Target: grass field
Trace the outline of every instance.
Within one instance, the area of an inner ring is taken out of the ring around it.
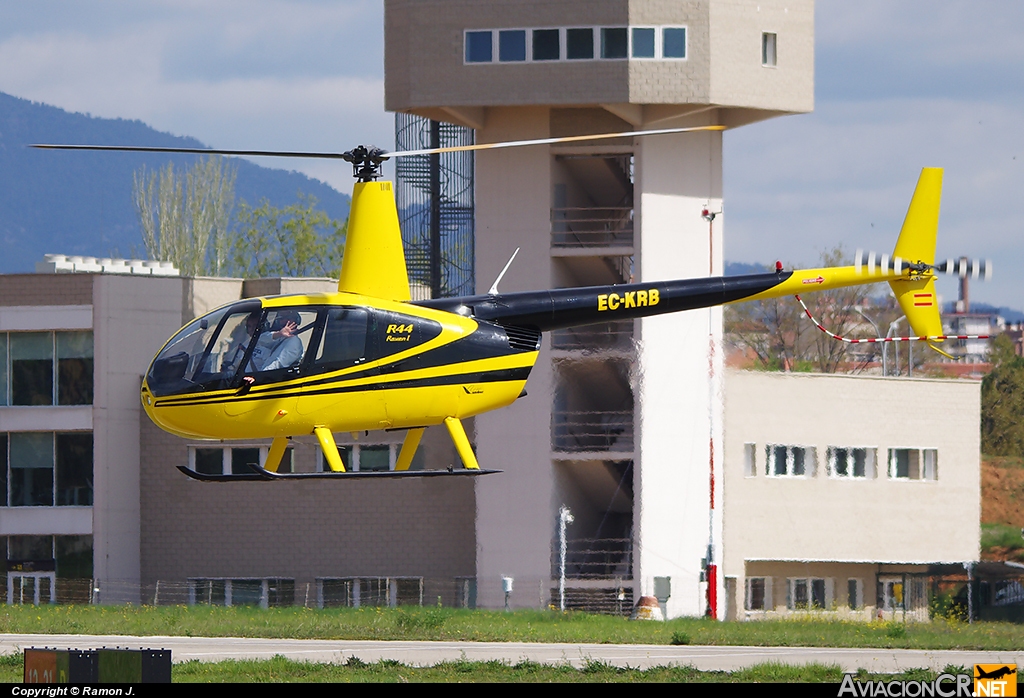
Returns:
[[[928,623],[864,623],[809,619],[729,623],[692,619],[678,619],[662,623],[629,621],[618,617],[548,611],[519,611],[512,613],[425,607],[337,609],[215,607],[79,606],[4,606],[0,612],[0,633],[112,634],[331,639],[505,641],[591,643],[866,647],[936,649],[1013,650],[1024,647],[1024,626],[1005,623],[966,623],[939,621]]]
[[[205,663],[194,660],[173,665],[172,681],[176,683],[389,683],[424,682],[467,683],[471,682],[560,683],[763,683],[775,682],[839,683],[844,675],[839,667],[816,664],[793,666],[768,663],[735,672],[700,671],[691,667],[662,666],[644,670],[614,667],[600,662],[591,662],[579,670],[568,665],[549,666],[531,662],[506,663],[498,662],[447,662],[428,667],[412,667],[393,661],[366,663],[352,657],[346,664],[336,665],[294,661],[281,657],[262,661],[231,661]],[[22,680],[22,658],[20,654],[0,656],[0,683],[16,683]],[[912,670],[896,675],[872,675],[862,671],[856,676],[861,680],[934,680],[937,673],[925,670]],[[967,673],[965,667],[946,667],[945,673]]]

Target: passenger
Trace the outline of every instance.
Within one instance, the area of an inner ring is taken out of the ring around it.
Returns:
[[[261,334],[253,351],[249,366],[250,371],[261,372],[293,367],[301,361],[304,350],[301,339],[296,335],[301,319],[298,313],[292,310],[285,310],[278,313],[270,329]],[[251,376],[246,376],[244,380],[251,384],[255,379]]]

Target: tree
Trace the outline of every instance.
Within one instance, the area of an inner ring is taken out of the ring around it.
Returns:
[[[232,274],[248,278],[271,277],[275,276],[298,277],[309,276],[336,277],[339,273],[347,227],[347,223],[331,219],[325,212],[316,209],[317,200],[311,196],[305,197],[300,193],[298,202],[282,209],[273,206],[264,198],[258,208],[253,208],[243,201],[239,207],[236,229],[231,240],[229,268]]]
[[[990,355],[994,369],[983,379],[981,395],[981,445],[983,454],[998,456],[1024,456],[1024,422],[1021,418],[1024,413],[1024,358],[1016,355],[1013,341],[1004,333],[993,341]]]
[[[135,173],[133,180],[133,197],[141,226],[145,248],[149,259],[173,262],[185,276],[218,275],[222,272],[228,249],[228,226],[234,201],[235,168],[225,165],[219,155],[200,159],[182,174],[176,173],[172,162],[157,172],[147,172],[145,167]]]
[[[878,345],[853,345],[836,340],[817,329],[806,316],[796,299],[785,297],[728,305],[725,312],[725,331],[728,341],[752,352],[761,367],[768,370],[801,370],[833,373],[843,369],[860,370],[873,359]],[[840,288],[807,294],[803,299],[816,320],[832,332],[844,337],[873,336],[875,331],[856,310],[866,296],[880,292],[877,285]],[[821,254],[820,263],[825,267],[852,264],[848,254],[840,246]]]

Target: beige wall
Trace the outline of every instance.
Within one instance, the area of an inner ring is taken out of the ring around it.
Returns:
[[[552,473],[550,431],[553,377],[547,339],[527,385],[528,395],[504,409],[476,416],[477,454],[482,467],[505,471],[478,481],[477,570],[481,606],[501,607],[504,601],[499,580],[505,574],[520,580],[515,589],[524,589],[524,578],[550,580],[550,544],[555,528],[554,477]],[[549,288],[552,282],[550,248],[551,156],[547,147],[486,151],[476,158],[476,273],[478,292],[485,292],[517,246],[521,250],[501,283],[501,291],[508,292]],[[477,132],[480,142],[548,135],[549,111],[540,107],[496,110],[486,129]],[[539,605],[540,592],[512,601],[534,607]]]
[[[980,536],[980,383],[967,381],[729,371],[726,376],[724,525],[725,575],[739,577],[741,590],[745,567],[752,560],[885,563],[959,562],[978,559]],[[769,477],[765,475],[765,444],[787,444],[817,447],[817,473],[808,477]],[[937,448],[939,473],[933,482],[889,479],[886,461],[889,448]],[[871,447],[878,450],[875,478],[839,479],[827,475],[827,446]],[[749,478],[744,472],[744,444],[756,444],[757,474]]]
[[[188,462],[189,445],[211,446],[219,443],[190,442],[158,430],[143,414],[138,425],[142,435],[141,482],[142,500],[141,543],[141,577],[147,585],[159,580],[182,581],[192,577],[280,577],[294,579],[298,590],[319,577],[375,576],[419,576],[434,579],[474,576],[475,530],[474,483],[468,478],[371,481],[336,481],[204,483],[188,479],[175,468]],[[313,471],[318,449],[312,439],[295,439],[296,470]]]
[[[139,581],[140,541],[139,420],[142,415],[139,393],[142,377],[154,355],[181,323],[181,304],[183,279],[108,275],[91,275],[94,282],[94,375],[95,387],[93,407],[94,463],[94,576],[103,583],[115,580],[133,585]],[[102,597],[105,602],[136,601],[130,592],[124,598],[106,594]],[[40,275],[41,284],[54,278]]]

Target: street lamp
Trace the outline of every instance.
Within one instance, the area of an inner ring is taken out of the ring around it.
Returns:
[[[562,505],[559,510],[559,538],[560,550],[559,603],[561,612],[565,612],[565,590],[566,568],[566,555],[567,551],[566,530],[567,525],[573,523],[574,518],[570,511],[566,506]]]
[[[875,321],[863,312],[862,307],[858,305],[856,306],[852,306],[852,309],[871,324],[875,330],[877,337],[881,336],[880,329]],[[887,375],[887,348],[888,342],[882,342],[883,366],[883,377]]]

